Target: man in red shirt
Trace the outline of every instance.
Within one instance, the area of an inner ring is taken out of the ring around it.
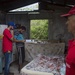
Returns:
[[[9,22],[8,24],[8,28],[5,29],[3,33],[3,39],[2,46],[3,50],[2,48],[5,58],[5,64],[4,75],[9,75],[9,68],[12,58],[12,48],[13,44],[12,46],[13,42],[13,36],[14,38],[13,34],[13,30],[15,26],[14,22]],[[11,32],[12,29],[12,34]]]
[[[66,23],[67,25],[68,31],[72,33],[74,37],[73,39],[69,41],[68,46],[68,53],[66,57],[66,75],[75,75],[75,6],[66,14],[60,16],[65,17],[69,18],[68,19]]]

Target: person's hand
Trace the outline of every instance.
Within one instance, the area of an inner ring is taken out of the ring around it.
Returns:
[[[26,43],[26,40],[25,41]]]
[[[14,33],[14,30],[11,30],[11,33]]]
[[[11,51],[8,51],[8,53],[11,53]]]
[[[23,44],[25,41],[26,40],[22,40]]]
[[[14,30],[11,30],[11,33],[14,37]]]

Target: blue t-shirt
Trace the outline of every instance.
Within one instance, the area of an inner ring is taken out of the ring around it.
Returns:
[[[16,38],[18,40],[24,40],[24,38],[22,34],[17,34],[19,35],[15,35],[14,38]]]
[[[19,31],[15,31],[14,35],[15,33],[14,38],[17,40],[24,40],[23,33],[22,35]],[[24,43],[20,42],[17,42],[16,45],[19,46],[24,46]]]

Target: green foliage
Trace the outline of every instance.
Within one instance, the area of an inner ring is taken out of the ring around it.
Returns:
[[[31,23],[31,39],[48,39],[48,20],[32,20]]]

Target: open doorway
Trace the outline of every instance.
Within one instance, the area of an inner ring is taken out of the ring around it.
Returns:
[[[30,38],[32,39],[43,40],[47,40],[48,38],[48,26],[49,22],[48,19],[44,19],[42,20],[31,20],[30,25],[31,23],[30,32]]]

